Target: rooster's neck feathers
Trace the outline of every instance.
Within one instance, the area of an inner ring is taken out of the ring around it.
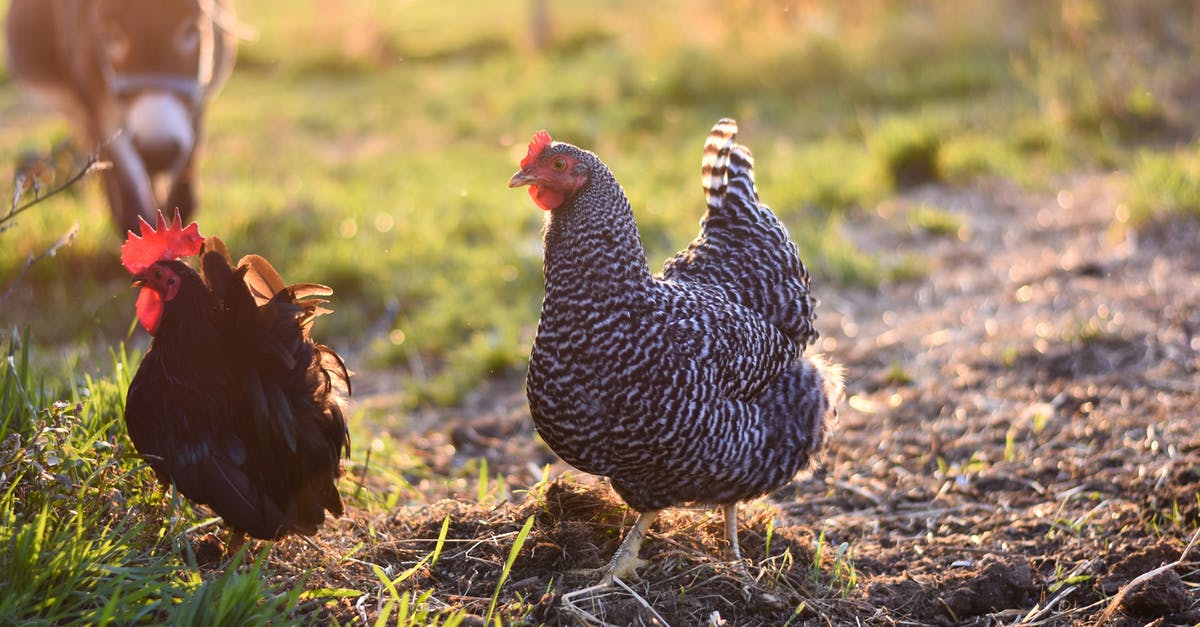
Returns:
[[[163,303],[162,313],[154,341],[155,346],[174,345],[165,351],[172,354],[187,353],[202,349],[218,336],[213,320],[218,304],[212,293],[197,273],[187,264],[175,260],[159,262],[170,267],[179,277],[181,284],[176,297]]]

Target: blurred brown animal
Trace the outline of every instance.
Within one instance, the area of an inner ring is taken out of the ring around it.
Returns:
[[[196,207],[195,170],[197,148],[202,138],[204,109],[230,75],[236,57],[236,17],[231,0],[11,0],[6,25],[9,70],[17,84],[67,117],[84,150],[98,149],[101,158],[114,166],[101,174],[115,225],[122,232],[138,228],[138,215],[152,221],[160,206],[179,210],[186,219]]]

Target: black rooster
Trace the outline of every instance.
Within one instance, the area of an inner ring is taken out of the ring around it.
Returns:
[[[158,231],[142,220],[140,238],[131,232],[122,250],[122,260],[140,291],[136,308],[140,324],[155,337],[130,386],[126,402],[125,418],[131,440],[164,485],[173,482],[182,495],[212,508],[234,530],[262,539],[276,539],[291,534],[314,534],[325,520],[325,511],[340,517],[345,510],[336,482],[342,474],[341,457],[349,454],[350,443],[344,415],[344,399],[349,393],[349,375],[340,357],[330,348],[314,343],[308,334],[314,318],[327,312],[320,297],[333,293],[328,287],[312,284],[285,285],[273,266],[257,255],[242,257],[235,270],[220,239],[202,237],[195,222],[183,229],[178,214],[169,226],[159,213]],[[200,254],[203,277],[177,258]]]

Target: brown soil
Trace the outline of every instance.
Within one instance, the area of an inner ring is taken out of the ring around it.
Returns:
[[[534,525],[499,595],[499,613],[538,624],[870,624],[940,625],[1193,624],[1200,620],[1200,568],[1196,554],[1130,586],[1140,576],[1179,559],[1200,519],[1200,374],[1200,222],[1171,218],[1135,230],[1120,223],[1118,178],[1096,174],[1067,180],[1057,194],[1030,194],[996,182],[966,190],[926,186],[884,205],[846,227],[862,246],[926,263],[927,277],[873,291],[819,287],[821,349],[846,367],[848,399],[821,465],[789,486],[741,509],[742,564],[725,561],[720,517],[704,510],[672,510],[656,523],[641,552],[649,563],[628,589],[588,590],[634,516],[602,482],[575,472],[532,488],[546,462],[557,476],[568,470],[534,438],[518,379],[495,383],[459,410],[413,416],[423,432],[412,440],[434,471],[448,471],[479,455],[517,491],[509,503],[480,505],[468,496],[385,512],[355,511],[311,541],[290,539],[275,546],[270,565],[287,578],[311,570],[308,586],[376,591],[369,596],[329,603],[321,612],[339,620],[376,620],[384,593],[372,563],[396,577],[430,554],[448,515],[448,539],[436,564],[423,563],[399,588],[435,591],[429,606],[465,608],[483,618],[517,533],[530,515]],[[956,237],[902,229],[904,214],[925,203],[961,215],[966,226]]]

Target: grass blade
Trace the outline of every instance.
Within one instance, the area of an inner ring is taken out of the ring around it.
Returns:
[[[531,530],[534,522],[534,516],[530,515],[526,520],[520,532],[519,532],[509,553],[493,594],[487,615],[484,622],[485,625],[491,624],[492,619],[499,594],[511,571],[512,566]]]
[[[443,521],[435,547],[433,552],[429,559],[430,565],[432,567],[436,564],[443,548],[448,535],[450,520],[450,515],[447,515]]]

